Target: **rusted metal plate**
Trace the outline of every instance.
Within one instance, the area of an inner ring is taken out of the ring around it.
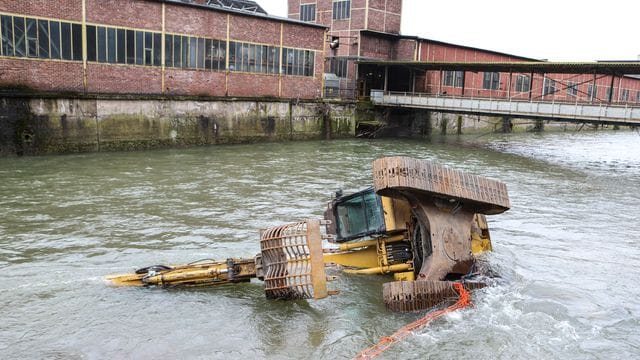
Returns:
[[[401,197],[402,192],[408,190],[414,193],[449,200],[460,201],[462,205],[475,212],[487,214],[498,214],[510,209],[510,202],[506,186],[503,182],[453,169],[425,160],[419,160],[406,157],[384,157],[374,161],[373,166],[374,188],[379,195],[394,197]]]
[[[271,299],[308,299],[312,298],[319,299],[328,296],[326,285],[326,276],[322,259],[322,240],[319,220],[309,220],[302,222],[294,223],[271,228],[263,231],[260,240],[262,260],[262,270],[264,274],[265,290],[266,296]]]

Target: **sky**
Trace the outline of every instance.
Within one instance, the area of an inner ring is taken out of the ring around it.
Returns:
[[[435,40],[507,53],[526,57],[556,61],[633,60],[639,60],[640,50],[640,25],[640,2],[636,0],[497,0],[404,0],[401,31],[405,35],[414,35]],[[269,14],[287,17],[287,0],[256,0]]]

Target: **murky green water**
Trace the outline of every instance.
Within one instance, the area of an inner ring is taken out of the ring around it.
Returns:
[[[381,301],[381,278],[342,275],[333,287],[341,290],[341,295],[320,301],[277,302],[265,300],[260,282],[212,289],[172,290],[106,287],[102,276],[157,263],[184,263],[204,258],[251,257],[259,251],[258,229],[309,217],[319,217],[335,189],[357,190],[371,184],[370,161],[382,155],[403,155],[436,160],[450,166],[500,179],[508,183],[513,207],[507,214],[490,217],[495,250],[490,259],[506,281],[502,284],[476,293],[474,309],[464,310],[432,324],[387,353],[386,358],[481,359],[603,359],[640,357],[640,198],[640,134],[633,132],[450,138],[432,143],[400,140],[310,142],[219,147],[182,150],[5,159],[0,160],[0,358],[131,358],[135,359],[178,358],[228,359],[233,358],[348,358],[421,315],[387,313]]]

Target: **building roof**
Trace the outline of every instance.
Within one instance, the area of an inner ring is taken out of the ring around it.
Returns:
[[[254,1],[248,0],[208,0],[206,4],[210,6],[225,8],[229,9],[233,9],[255,13],[268,14],[259,4]]]
[[[365,64],[385,66],[403,66],[418,70],[479,71],[526,73],[534,72],[535,73],[547,73],[556,74],[560,73],[577,74],[585,73],[613,75],[619,76],[626,75],[636,75],[640,74],[640,61],[608,62],[557,62],[535,61],[497,62],[434,62],[412,61],[392,61],[370,60],[360,60],[358,64]]]
[[[277,16],[267,14],[255,1],[245,0],[209,0],[205,3],[198,3],[193,0],[154,0],[156,1],[170,4],[181,5],[199,8],[206,10],[221,11],[241,15],[254,17],[263,19],[289,23],[325,29],[328,27],[320,24],[313,23]]]
[[[540,61],[536,59],[506,53],[497,51],[480,48],[457,44],[416,36],[405,35],[382,32],[370,30],[362,30],[361,32],[366,34],[368,33],[376,36],[390,38],[396,38],[397,40],[406,39],[427,42],[434,44],[449,46],[465,49],[479,51],[496,55],[511,57],[525,61]]]

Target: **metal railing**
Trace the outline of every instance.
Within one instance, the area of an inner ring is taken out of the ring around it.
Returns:
[[[542,118],[552,120],[569,120],[573,121],[640,125],[640,106],[633,106],[629,104],[615,105],[605,103],[593,104],[574,102],[520,100],[517,99],[465,97],[436,94],[401,92],[385,92],[381,90],[371,90],[371,99],[374,104],[399,106],[430,109],[435,111],[479,114],[533,118]]]

